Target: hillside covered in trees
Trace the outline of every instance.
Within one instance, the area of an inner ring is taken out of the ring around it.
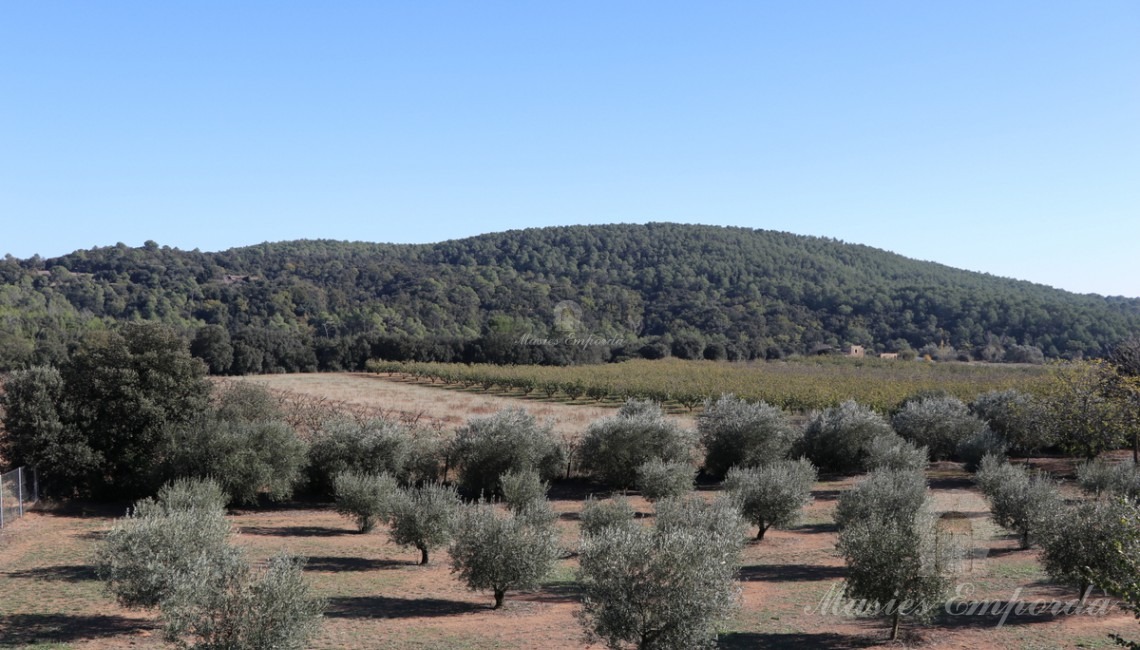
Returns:
[[[987,360],[1030,361],[1048,357],[1101,356],[1115,343],[1140,332],[1140,299],[1079,295],[1035,284],[964,271],[840,241],[759,230],[660,223],[656,224],[557,227],[504,232],[426,245],[301,241],[270,243],[213,253],[177,250],[150,242],[140,249],[123,245],[79,251],[54,259],[0,260],[0,369],[59,362],[84,332],[129,320],[159,320],[182,330],[216,373],[244,373],[360,368],[369,357],[418,360],[562,363],[671,355],[689,358],[755,359],[862,345],[875,351],[921,351]],[[562,342],[554,346],[519,343],[523,336]],[[590,337],[609,340],[604,344],[575,345]]]

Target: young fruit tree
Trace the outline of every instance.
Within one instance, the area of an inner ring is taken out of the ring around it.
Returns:
[[[466,507],[461,515],[457,532],[449,550],[452,560],[452,571],[473,590],[491,590],[494,596],[494,609],[501,609],[507,590],[534,588],[549,573],[561,552],[557,542],[557,531],[548,521],[501,511],[492,504],[481,502]]]
[[[917,446],[927,446],[932,460],[942,460],[951,458],[961,443],[977,434],[986,428],[985,423],[971,413],[966,405],[962,401],[950,396],[931,396],[909,402],[892,418],[892,425],[897,433]]]
[[[549,488],[549,482],[543,481],[538,472],[531,470],[518,471],[512,470],[503,474],[500,478],[501,491],[503,496],[503,501],[513,512],[519,512],[527,509],[533,504],[544,501]]]
[[[618,497],[600,501],[591,497],[586,500],[580,513],[580,529],[584,535],[594,534],[608,527],[620,527],[625,528],[636,526],[636,511],[625,497]]]
[[[1049,521],[1040,535],[1042,550],[1041,560],[1047,573],[1056,581],[1079,588],[1082,603],[1093,586],[1104,586],[1129,580],[1130,567],[1118,551],[1118,545],[1130,535],[1130,515],[1132,509],[1128,502],[1117,498],[1082,502],[1065,508]],[[1090,574],[1100,576],[1098,583],[1094,583],[1089,579]]]
[[[459,430],[453,443],[451,452],[460,469],[460,486],[471,497],[501,494],[501,476],[510,471],[535,471],[544,481],[558,477],[564,461],[564,452],[555,438],[549,425],[539,423],[532,415],[521,409],[507,409],[486,417],[470,419],[465,427]]]
[[[392,499],[390,515],[390,537],[393,543],[403,546],[413,546],[421,552],[420,565],[428,564],[430,551],[446,544],[452,539],[457,525],[461,503],[455,488],[438,483],[429,483],[419,487],[401,491]]]
[[[777,461],[758,468],[731,468],[727,473],[724,484],[725,489],[747,520],[758,527],[757,540],[762,540],[769,527],[786,528],[793,526],[798,520],[801,511],[811,500],[811,490],[817,478],[816,468],[806,459]]]
[[[815,466],[824,471],[843,472],[863,471],[870,446],[875,439],[885,437],[892,440],[898,438],[889,424],[880,414],[849,399],[836,407],[812,413],[805,427],[804,436],[800,444],[805,455]]]
[[[849,522],[840,532],[838,547],[846,561],[848,569],[845,593],[849,597],[866,601],[863,614],[891,619],[891,640],[897,640],[901,622],[904,617],[920,621],[929,620],[948,595],[950,584],[950,574],[959,553],[950,541],[939,533],[934,518],[923,507],[907,516],[896,516],[888,518],[870,517]]]

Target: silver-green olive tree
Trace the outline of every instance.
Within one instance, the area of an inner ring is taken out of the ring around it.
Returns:
[[[391,502],[390,519],[390,538],[396,544],[415,547],[421,554],[420,564],[428,565],[431,550],[444,546],[451,540],[456,530],[461,502],[455,488],[438,483],[429,483],[422,486],[401,491],[394,496]]]
[[[749,402],[726,393],[715,400],[706,401],[704,410],[698,417],[698,433],[706,451],[705,470],[714,476],[721,477],[733,466],[753,467],[786,458],[801,434],[781,409],[762,402]]]
[[[757,540],[762,540],[769,527],[786,528],[793,526],[798,520],[801,511],[811,500],[811,490],[817,478],[816,468],[806,459],[776,461],[756,468],[731,468],[726,474],[724,488],[742,513],[745,519],[758,527]]]
[[[508,590],[533,588],[550,572],[561,551],[557,542],[557,531],[549,520],[529,517],[522,513],[504,512],[490,503],[480,502],[465,507],[460,515],[458,528],[449,550],[452,560],[452,571],[473,590],[488,590],[493,593],[495,610],[501,608]]]
[[[634,525],[604,526],[582,535],[580,573],[583,591],[583,608],[580,617],[589,634],[614,649],[633,646],[641,650],[715,647],[717,626],[729,617],[736,607],[739,588],[735,579],[744,535],[744,523],[735,508],[724,499],[711,503],[691,498],[660,501],[658,522],[652,528]]]

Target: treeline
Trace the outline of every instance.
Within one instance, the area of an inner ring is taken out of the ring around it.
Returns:
[[[155,320],[175,327],[187,338],[203,336],[219,345],[213,371],[235,374],[286,371],[360,369],[368,358],[417,361],[566,364],[636,358],[757,359],[840,350],[848,346],[942,358],[1019,361],[1103,356],[1111,345],[1140,331],[1140,300],[1073,294],[1038,285],[953,269],[839,241],[758,230],[670,224],[552,227],[505,232],[427,245],[397,245],[318,241],[282,242],[209,253],[182,251],[149,242],[139,249],[121,245],[75,252],[55,259],[0,260],[0,370],[63,361],[85,333],[122,321]],[[520,344],[524,337],[552,341],[551,345]],[[584,336],[603,343],[580,344]]]

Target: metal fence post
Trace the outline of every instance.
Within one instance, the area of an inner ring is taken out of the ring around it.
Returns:
[[[23,468],[17,468],[17,491],[19,515],[22,517],[24,513],[23,506]]]

